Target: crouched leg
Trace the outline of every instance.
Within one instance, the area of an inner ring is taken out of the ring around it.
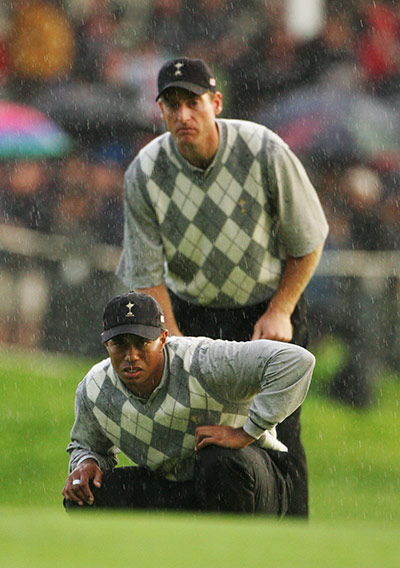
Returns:
[[[197,506],[194,483],[190,481],[186,482],[175,482],[169,481],[153,472],[141,467],[122,467],[104,472],[101,488],[96,488],[91,483],[91,490],[94,496],[94,502],[92,506],[84,505],[83,509],[88,510],[93,509],[141,509],[164,510],[195,510]],[[64,500],[64,505],[67,511],[75,511],[81,509],[76,503]]]
[[[238,450],[211,445],[198,452],[196,460],[195,473],[195,485],[200,509],[211,511],[246,513],[260,513],[283,516],[287,511],[290,489],[288,485],[286,475],[280,470],[268,451],[254,445]]]

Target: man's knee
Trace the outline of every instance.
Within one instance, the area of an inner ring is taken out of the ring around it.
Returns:
[[[196,460],[196,469],[203,479],[211,479],[215,481],[218,478],[240,473],[241,471],[246,472],[248,468],[247,460],[244,454],[243,450],[237,450],[214,445],[210,445],[198,452]]]
[[[209,446],[198,452],[197,457],[195,475],[198,494],[204,503],[204,507],[211,510],[224,511],[284,515],[287,509],[288,491],[284,477],[265,451],[257,447],[249,446],[240,450],[236,450],[214,446]]]

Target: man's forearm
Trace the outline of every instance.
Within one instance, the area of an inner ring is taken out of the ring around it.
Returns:
[[[115,454],[107,454],[109,453],[100,454],[97,452],[79,446],[79,445],[76,441],[71,443],[70,443],[67,449],[70,453],[69,470],[71,472],[82,463],[87,460],[94,460],[99,466],[103,470],[112,469],[118,464],[118,460]]]
[[[300,258],[288,257],[278,288],[269,303],[266,311],[255,324],[251,340],[262,339],[269,339],[281,341],[291,341],[293,334],[293,327],[290,319],[295,308],[301,296],[312,276],[318,264],[323,248],[323,243],[311,253]]]
[[[290,317],[294,310],[299,300],[301,295],[304,291],[314,273],[319,262],[324,245],[322,243],[319,247],[309,254],[298,258],[288,257],[283,274],[278,288],[271,300],[270,305],[270,310],[278,310],[283,312]]]
[[[138,292],[150,295],[159,302],[163,311],[165,319],[165,326],[170,336],[182,336],[182,334],[178,327],[173,311],[171,300],[167,289],[164,283],[159,285],[147,288],[142,288],[135,290]]]

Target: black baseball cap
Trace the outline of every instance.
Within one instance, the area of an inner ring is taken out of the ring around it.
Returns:
[[[156,99],[157,101],[166,90],[172,87],[185,89],[199,95],[209,91],[215,92],[216,88],[216,80],[212,71],[205,62],[199,59],[192,59],[185,57],[180,57],[166,62],[162,67],[158,76],[158,95]]]
[[[103,329],[102,338],[104,343],[117,335],[126,334],[130,334],[137,335],[146,339],[153,340],[159,337],[164,328],[164,316],[161,307],[157,301],[149,295],[134,292],[133,291],[112,298],[106,305],[103,316]]]

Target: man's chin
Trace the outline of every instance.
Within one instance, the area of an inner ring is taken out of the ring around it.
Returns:
[[[186,143],[184,142],[189,143],[194,141],[197,135],[196,131],[192,130],[193,129],[190,129],[186,130],[181,130],[176,133],[176,139],[179,141],[177,142]]]

